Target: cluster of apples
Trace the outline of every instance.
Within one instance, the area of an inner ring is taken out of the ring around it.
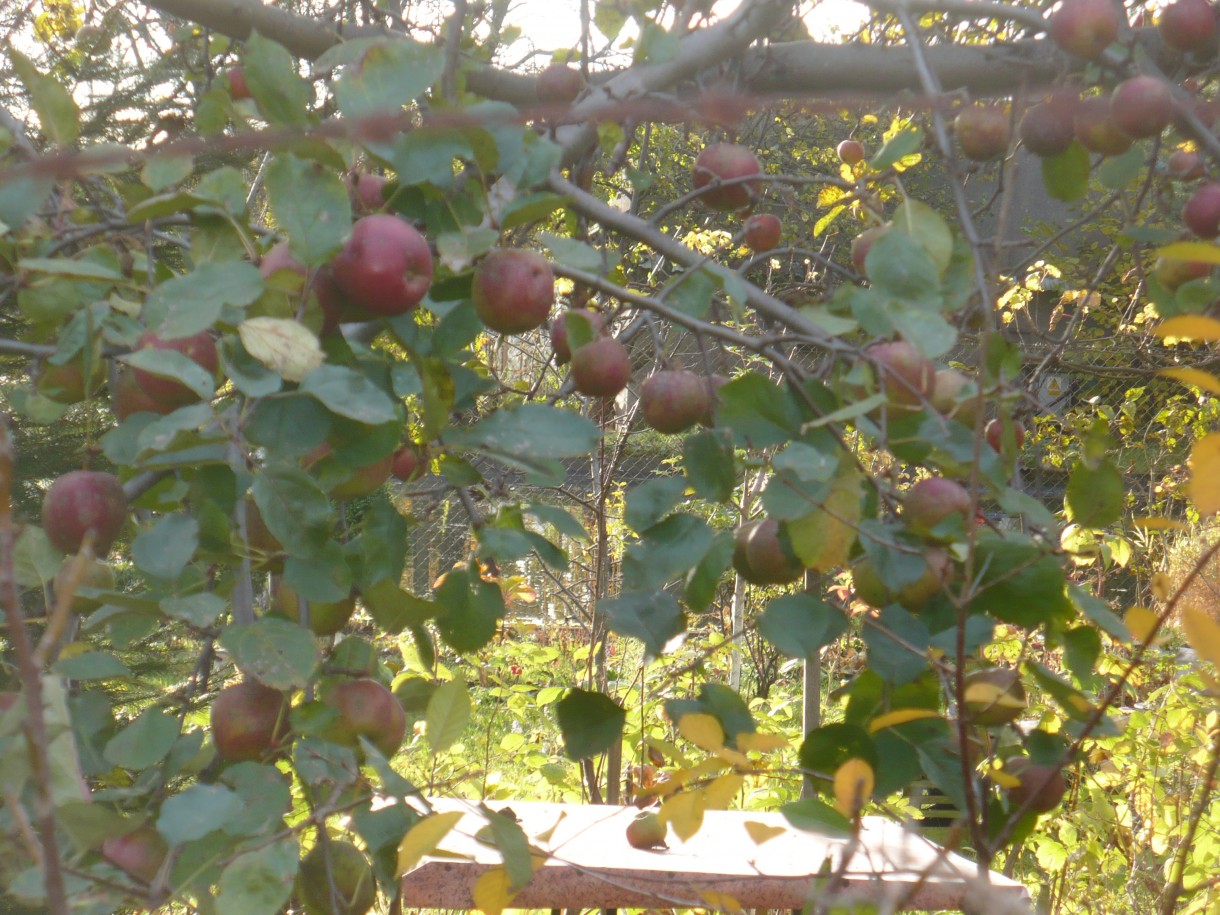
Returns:
[[[758,202],[761,186],[761,179],[762,169],[753,151],[739,144],[721,142],[708,145],[701,151],[692,169],[692,185],[701,192],[699,199],[705,206],[719,211],[736,212],[750,209]],[[747,247],[756,252],[765,252],[777,248],[782,237],[783,227],[781,220],[773,213],[751,213],[744,222],[742,237]]]

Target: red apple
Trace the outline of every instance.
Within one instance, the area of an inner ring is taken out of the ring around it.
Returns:
[[[720,182],[734,180],[762,174],[761,166],[753,152],[747,148],[738,144],[716,143],[705,148],[697,158],[692,175],[693,186],[698,190]],[[719,210],[738,210],[749,206],[754,200],[760,189],[760,181],[740,181],[731,185],[712,187],[699,197],[706,206]]]
[[[336,634],[344,629],[355,610],[355,597],[354,593],[338,601],[330,602],[308,601],[309,619],[309,628],[315,635],[328,636]],[[281,580],[276,590],[270,609],[273,615],[301,622],[300,601],[298,593]]]
[[[69,405],[79,403],[91,396],[100,388],[105,378],[105,366],[102,357],[96,354],[91,354],[90,378],[86,381],[84,367],[84,353],[81,353],[62,365],[44,361],[38,376],[37,389],[42,395],[58,403]]]
[[[391,453],[368,464],[357,467],[342,465],[348,474],[330,487],[327,494],[339,501],[361,498],[377,491],[388,480],[392,469],[395,454]],[[305,456],[302,462],[304,467],[308,469],[330,457],[332,450],[329,443],[324,442]],[[333,476],[328,475],[329,479],[334,479],[337,475]]]
[[[487,327],[502,334],[520,334],[540,327],[546,322],[554,302],[554,276],[548,261],[536,252],[523,249],[497,248],[488,253],[476,266],[472,283],[472,297],[476,313]]]
[[[1049,31],[1052,41],[1062,49],[1074,55],[1090,60],[1098,58],[1106,48],[1116,40],[1122,20],[1113,0],[1064,0],[1051,16]]]
[[[1133,141],[1132,137],[1118,128],[1111,120],[1110,100],[1103,97],[1091,97],[1082,99],[1076,110],[1074,126],[1076,137],[1088,150],[1104,155],[1118,155],[1129,149]]]
[[[631,372],[630,353],[624,345],[612,337],[601,337],[579,347],[571,355],[571,374],[574,386],[577,391],[588,396],[608,398],[617,396],[629,383]]]
[[[405,314],[415,308],[427,293],[433,274],[432,256],[427,241],[413,226],[394,215],[379,212],[357,220],[347,241],[330,265],[336,286],[355,304],[374,315],[389,317]]]
[[[750,216],[745,223],[744,234],[746,245],[756,252],[769,251],[777,247],[782,235],[782,224],[778,217],[769,213],[762,213]]]
[[[312,271],[312,279],[310,272],[291,255],[288,242],[279,242],[264,254],[259,263],[260,273],[266,278],[281,270],[286,270],[305,278],[310,290],[316,298],[324,319],[319,336],[329,336],[337,331],[345,315],[346,304],[335,282],[329,266]]]
[[[116,372],[115,381],[110,390],[112,408],[117,418],[122,421],[133,415],[143,412],[165,415],[177,409],[175,405],[156,401],[149,397],[138,382],[132,369],[127,366],[119,366]]]
[[[227,762],[261,760],[278,748],[288,734],[289,703],[285,695],[254,680],[249,680],[223,688],[212,703],[211,716],[213,741],[219,756]]]
[[[537,97],[544,104],[567,104],[572,102],[585,90],[585,80],[580,70],[561,63],[552,63],[539,74],[535,86]]]
[[[1185,52],[1203,51],[1211,48],[1217,39],[1217,25],[1215,12],[1208,0],[1176,0],[1162,10],[1158,26],[1161,37],[1166,45]]]
[[[391,470],[391,474],[398,480],[404,482],[410,482],[420,478],[426,473],[428,464],[426,456],[418,445],[408,444],[401,447],[394,453]]]
[[[1009,117],[1002,106],[975,103],[962,109],[953,122],[959,146],[967,157],[976,161],[988,161],[1004,154],[1008,148],[1010,137]]]
[[[550,338],[556,363],[562,366],[571,360],[571,351],[568,338],[567,317],[572,310],[560,313],[551,323],[550,330]],[[589,321],[594,338],[600,337],[604,333],[606,321],[605,316],[598,312],[588,309],[580,309],[579,313]]]
[[[734,569],[745,581],[758,585],[785,584],[796,580],[804,574],[804,566],[779,537],[780,529],[777,520],[766,518],[747,522],[738,528],[735,537],[733,560]]]
[[[1173,105],[1173,99],[1168,85],[1162,80],[1152,76],[1140,75],[1124,81],[1115,88],[1110,99],[1110,120],[1120,130],[1133,137],[1141,138],[1159,135],[1169,123]]]
[[[852,139],[845,139],[839,143],[836,149],[836,153],[841,162],[852,167],[864,159],[865,151],[863,146],[859,141]]]
[[[219,367],[218,352],[212,335],[206,331],[187,337],[167,340],[161,338],[153,331],[146,331],[137,342],[137,350],[155,349],[175,351],[187,357],[214,377]],[[138,368],[133,368],[134,380],[149,398],[165,405],[181,406],[199,401],[201,396],[184,384],[169,377],[159,376]]]
[[[94,532],[93,550],[96,555],[105,556],[127,518],[127,500],[118,477],[106,472],[79,470],[64,474],[54,481],[42,502],[42,525],[49,540],[58,549],[67,554],[78,553],[88,531]]]
[[[1055,767],[1035,764],[1025,757],[1019,757],[1004,761],[1004,770],[1019,779],[1019,784],[1007,790],[1010,804],[1014,809],[1025,808],[1037,814],[1049,813],[1059,806],[1067,792],[1067,785],[1061,770]]]
[[[304,910],[307,915],[365,915],[375,906],[377,889],[374,873],[367,859],[357,848],[347,842],[328,840],[325,844],[319,843],[302,859],[295,883],[296,893]],[[332,882],[337,898],[337,905],[332,893]]]
[[[1204,166],[1202,158],[1199,153],[1193,150],[1179,148],[1171,152],[1166,161],[1166,172],[1173,179],[1183,181],[1193,180],[1204,177]]]
[[[1220,234],[1220,183],[1209,183],[1199,187],[1184,207],[1182,215],[1183,221],[1194,234],[1202,238],[1213,238]]]
[[[905,340],[872,345],[865,352],[865,356],[875,367],[878,385],[885,393],[891,405],[905,407],[921,407],[932,392],[936,371],[935,365]]]
[[[242,66],[237,65],[228,69],[226,74],[228,81],[231,98],[236,101],[244,100],[251,98],[251,96]]]
[[[625,837],[628,844],[633,848],[643,850],[667,847],[666,838],[667,826],[654,811],[640,811],[628,824],[625,831]]]
[[[1169,290],[1175,291],[1184,283],[1209,276],[1211,272],[1211,265],[1207,263],[1170,258],[1158,257],[1154,267],[1154,274],[1159,282]]]
[[[151,884],[156,878],[168,855],[168,846],[158,831],[151,824],[146,824],[122,836],[113,836],[104,840],[100,848],[101,856],[134,879],[144,884]]]
[[[913,527],[926,530],[934,527],[946,519],[958,514],[964,519],[971,517],[971,500],[968,491],[957,482],[941,477],[931,477],[916,482],[904,495],[902,501],[904,521]]]
[[[376,213],[382,210],[385,204],[384,190],[389,181],[386,177],[357,171],[346,173],[344,181],[348,189],[354,213],[360,216]]]
[[[998,453],[1002,453],[1003,449],[1004,432],[1005,422],[999,419],[992,419],[985,428],[985,438],[988,444]],[[1021,421],[1011,420],[1013,438],[1015,446],[1018,451],[1022,448],[1025,439],[1026,431]]]
[[[889,222],[865,230],[853,239],[851,243],[850,252],[853,264],[860,275],[867,278],[866,265],[866,258],[872,246],[877,240],[890,231],[892,226]]]
[[[369,740],[387,759],[393,756],[401,745],[406,729],[406,717],[402,707],[388,689],[376,680],[363,678],[336,683],[326,693],[322,700],[338,712],[334,735],[338,742],[350,745],[358,745],[358,738],[362,736]]]
[[[1079,102],[1078,97],[1062,93],[1050,97],[1026,111],[1019,124],[1018,133],[1025,148],[1038,157],[1051,157],[1062,153],[1070,147],[1075,135],[1075,110]]]
[[[929,400],[934,408],[941,414],[969,427],[973,427],[984,405],[982,396],[974,389],[974,383],[965,375],[955,369],[945,368],[936,372]]]
[[[640,408],[646,423],[658,431],[666,433],[675,433],[684,431],[699,423],[709,412],[710,390],[706,380],[700,376],[686,370],[663,370],[657,372],[644,381],[640,390]]]

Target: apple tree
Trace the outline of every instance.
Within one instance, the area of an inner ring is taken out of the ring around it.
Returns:
[[[401,772],[408,732],[400,657],[408,649],[440,678],[498,637],[514,568],[532,557],[563,573],[559,536],[604,538],[605,485],[591,515],[521,493],[562,487],[575,464],[603,461],[608,442],[642,424],[670,443],[668,472],[627,489],[621,583],[599,574],[591,613],[600,646],[609,632],[664,658],[734,581],[770,598],[751,625],[784,656],[809,662],[847,633],[863,646],[864,663],[784,764],[741,696],[691,663],[668,677],[660,717],[644,723],[602,675],[560,685],[556,743],[573,762],[608,757],[606,779],[582,768],[590,795],[617,798],[623,750],[669,752],[673,778],[655,786],[657,828],[685,835],[750,777],[800,775],[810,790],[785,808],[794,826],[851,832],[917,781],[929,779],[959,810],[953,838],[987,865],[1058,807],[1166,619],[1178,614],[1199,656],[1220,661],[1220,627],[1170,595],[1127,621],[1070,573],[1084,538],[1129,518],[1112,430],[1097,421],[1072,440],[1066,497],[1035,498],[1020,483],[1034,407],[1004,308],[1051,273],[1073,307],[1069,331],[1099,326],[1180,341],[1177,379],[1214,393],[1220,381],[1199,366],[1196,345],[1220,339],[1211,308],[1220,229],[1214,13],[1203,0],[1174,0],[1158,18],[1109,0],[1065,0],[1061,5],[876,3],[860,40],[811,40],[800,3],[759,0],[721,14],[701,3],[592,4],[579,51],[522,66],[506,4],[265,5],[257,0],[152,0],[142,4],[54,5],[13,25],[0,165],[0,278],[9,423],[0,444],[0,595],[6,616],[0,749],[4,888],[15,903],[54,913],[176,906],[204,912],[368,912],[451,826]],[[464,508],[470,539],[460,563],[423,591],[406,584],[411,509],[400,493],[425,475]],[[493,832],[508,879],[479,903],[498,912],[531,874],[526,837],[505,817]],[[41,457],[19,446],[62,424],[82,431],[70,470],[31,476]],[[1216,438],[1193,448],[1192,511],[1218,510]],[[1158,899],[1168,913],[1203,886],[1184,840]],[[1044,205],[1063,207],[1064,226],[1029,247],[1004,217]],[[140,695],[131,656],[146,649],[175,656],[177,676]],[[1105,325],[1104,300],[1138,302],[1141,320]],[[452,678],[431,693],[437,709],[469,702]],[[140,97],[141,117],[123,119],[113,93]],[[1049,697],[1040,720],[1021,722],[1034,689]],[[1192,836],[1210,795],[1205,778],[1192,805]],[[675,338],[696,340],[700,358],[676,358]],[[1096,225],[1104,252],[1077,244]]]

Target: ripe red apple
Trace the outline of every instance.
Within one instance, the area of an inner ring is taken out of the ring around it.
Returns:
[[[875,242],[893,228],[889,222],[881,225],[871,227],[863,231],[852,240],[850,250],[853,265],[859,274],[867,278],[867,273],[865,265],[868,253]]]
[[[1159,282],[1170,291],[1175,291],[1184,283],[1209,276],[1211,272],[1211,265],[1204,262],[1190,261],[1171,258],[1157,257],[1154,268],[1154,274]]]
[[[1069,148],[1075,136],[1075,110],[1079,101],[1078,97],[1064,93],[1059,93],[1028,109],[1020,121],[1018,132],[1024,147],[1035,155],[1041,157],[1051,157],[1062,153]]]
[[[963,698],[966,712],[972,724],[984,727],[994,727],[1014,722],[1026,709],[1026,694],[1018,670],[996,667],[976,670],[965,675],[963,679],[964,693]]]
[[[168,855],[168,846],[158,831],[151,824],[145,824],[124,835],[105,839],[100,848],[101,856],[134,879],[144,884],[151,884],[156,878]]]
[[[388,689],[376,680],[363,678],[335,683],[325,694],[323,701],[339,713],[334,730],[335,741],[349,745],[358,745],[361,735],[370,741],[388,760],[402,744],[406,728],[406,717],[402,707]]]
[[[614,397],[626,387],[630,379],[631,371],[630,353],[624,345],[612,337],[601,337],[579,347],[571,355],[571,374],[574,386],[577,391],[588,396],[607,398]]]
[[[1152,76],[1140,75],[1124,81],[1115,88],[1110,99],[1110,120],[1119,129],[1131,136],[1141,138],[1159,135],[1168,126],[1173,108],[1173,97],[1167,84],[1162,80]]]
[[[1220,183],[1208,183],[1199,187],[1184,207],[1182,215],[1183,221],[1194,234],[1202,238],[1213,238],[1220,234]]]
[[[663,370],[655,373],[644,381],[640,391],[640,406],[646,423],[658,431],[666,433],[677,433],[692,427],[708,414],[710,393],[706,379],[689,371],[681,370]]]
[[[985,438],[988,444],[998,453],[1002,453],[1005,423],[999,419],[991,419],[985,429]],[[1011,422],[1015,447],[1019,451],[1024,443],[1026,431],[1022,423],[1015,420]]]
[[[414,444],[405,444],[394,453],[392,460],[391,473],[397,480],[404,482],[410,482],[420,478],[426,473],[428,465],[427,457],[422,448]]]
[[[1053,42],[1068,53],[1087,59],[1096,59],[1117,38],[1121,22],[1120,15],[1116,6],[1111,0],[1064,0],[1051,16],[1049,33]]]
[[[567,317],[573,311],[570,309],[561,313],[550,324],[550,339],[556,363],[561,366],[571,360],[571,351],[568,338]],[[589,321],[594,338],[601,336],[605,330],[606,320],[604,315],[590,309],[580,309],[579,313]]]
[[[1015,809],[1024,807],[1038,814],[1049,813],[1059,806],[1066,794],[1067,785],[1061,770],[1051,766],[1035,764],[1026,757],[1017,757],[1005,761],[1003,769],[1020,780],[1018,785],[1007,789],[1010,805]]]
[[[864,159],[865,153],[864,147],[859,141],[852,139],[845,139],[839,143],[836,149],[836,153],[841,162],[852,167]]]
[[[71,611],[78,613],[86,613],[98,608],[103,604],[98,598],[82,596],[79,592],[81,588],[108,591],[115,589],[116,581],[113,569],[105,563],[95,558],[90,558],[84,562],[71,602]],[[61,598],[68,585],[71,572],[77,560],[77,556],[69,555],[64,558],[54,580],[54,588],[57,600]]]
[[[1158,27],[1160,35],[1166,45],[1185,52],[1205,51],[1212,47],[1217,39],[1217,25],[1215,12],[1208,0],[1176,0],[1161,11]]]
[[[520,334],[542,326],[546,322],[554,302],[554,276],[548,261],[536,252],[523,249],[497,248],[488,253],[476,266],[472,283],[472,298],[476,312],[486,327],[503,334]]]
[[[382,210],[385,204],[384,190],[389,181],[386,177],[358,171],[346,173],[344,180],[347,186],[354,213],[360,216],[376,213]]]
[[[334,333],[338,330],[347,309],[343,296],[336,285],[330,267],[323,267],[312,272],[312,279],[308,270],[293,257],[287,241],[276,244],[263,255],[259,263],[260,274],[266,278],[281,270],[286,270],[305,278],[310,291],[314,294],[323,316],[323,322],[319,335],[324,337]]]
[[[219,367],[219,358],[215,342],[210,333],[205,331],[188,337],[164,340],[153,331],[146,331],[137,342],[137,350],[157,349],[175,351],[185,356],[214,377]],[[199,401],[201,396],[184,384],[171,378],[159,376],[138,368],[133,368],[133,378],[148,398],[166,405],[181,406]]]
[[[279,747],[289,733],[288,718],[290,706],[285,695],[254,680],[247,680],[226,687],[219,692],[212,704],[211,721],[213,740],[218,755],[227,762],[233,762],[262,759]]]
[[[853,583],[858,599],[872,606],[880,608],[895,602],[911,612],[919,610],[953,578],[952,560],[948,553],[934,546],[923,551],[924,568],[919,577],[907,583],[896,593],[884,584],[872,563],[867,557],[858,560],[852,570]]]
[[[428,291],[433,275],[432,255],[426,240],[413,226],[392,214],[378,213],[357,220],[347,241],[331,263],[332,274],[339,289],[358,306],[375,315],[391,317],[407,313],[416,307]]]
[[[1133,142],[1132,137],[1118,128],[1111,119],[1110,99],[1098,96],[1082,99],[1076,110],[1074,126],[1076,137],[1088,150],[1104,155],[1119,155],[1129,149]]]
[[[252,97],[246,80],[243,66],[237,65],[228,69],[226,74],[227,76],[231,98],[236,101],[244,100]]]
[[[1002,106],[975,103],[964,108],[956,115],[954,126],[958,143],[963,153],[969,158],[976,161],[988,161],[1004,154],[1008,148],[1010,137],[1009,117]]]
[[[746,245],[756,252],[769,251],[777,247],[782,236],[782,224],[778,217],[769,213],[762,213],[750,216],[745,223],[744,234]]]
[[[694,189],[706,188],[716,182],[727,181],[762,174],[761,166],[753,152],[747,148],[738,144],[716,143],[705,148],[697,158],[692,175]],[[699,197],[705,205],[713,209],[729,211],[741,209],[751,204],[760,190],[760,181],[745,181],[722,187],[714,187]]]
[[[338,601],[330,602],[308,601],[309,619],[309,628],[315,634],[321,636],[330,636],[342,631],[355,611],[355,597],[354,593]],[[287,618],[296,622],[301,622],[299,594],[292,588],[281,580],[271,601],[270,613],[275,616]]]
[[[1204,167],[1202,157],[1194,150],[1179,148],[1171,152],[1166,161],[1166,173],[1173,179],[1183,181],[1193,180],[1204,177]]]
[[[539,74],[535,86],[537,97],[544,104],[567,104],[572,102],[585,90],[585,80],[580,70],[562,63],[552,63]]]
[[[971,517],[971,500],[968,491],[958,483],[943,477],[930,477],[917,482],[903,495],[903,517],[907,524],[918,529],[931,529],[949,517],[959,514],[964,519]]]
[[[804,573],[804,566],[779,537],[780,529],[777,521],[769,518],[747,522],[738,528],[735,537],[733,560],[734,569],[748,582],[758,585],[783,584],[798,580]]]
[[[894,406],[915,408],[923,405],[930,394],[935,380],[936,369],[934,364],[909,343],[904,340],[872,345],[865,352],[865,356],[875,367],[878,386],[885,392],[888,402]]]
[[[969,427],[973,427],[984,405],[982,396],[972,389],[975,385],[966,375],[954,369],[946,368],[936,372],[929,400],[933,407],[941,414]]]
[[[64,474],[54,481],[42,503],[42,524],[48,538],[56,548],[67,554],[78,553],[87,533],[92,530],[94,534],[93,551],[97,556],[105,556],[127,518],[127,501],[118,478],[107,472],[78,470]]]
[[[360,851],[348,842],[329,840],[324,844],[317,844],[301,862],[295,885],[296,893],[307,915],[364,915],[372,909],[376,901],[377,888],[374,873],[368,861]],[[331,892],[332,881],[338,897],[338,909]]]
[[[647,811],[641,811],[628,824],[625,831],[626,840],[632,848],[643,850],[667,847],[666,841],[667,825],[663,823],[655,812]]]
[[[176,406],[151,399],[140,385],[135,376],[134,371],[127,366],[119,366],[116,372],[115,380],[110,389],[112,409],[118,419],[122,421],[133,415],[143,412],[165,415],[175,410]]]

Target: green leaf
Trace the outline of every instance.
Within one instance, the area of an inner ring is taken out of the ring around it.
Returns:
[[[496,846],[500,850],[513,890],[520,890],[532,879],[533,871],[529,842],[521,826],[507,815],[484,808],[484,814],[488,820],[492,836]]]
[[[552,459],[587,455],[600,439],[601,433],[594,423],[574,412],[540,404],[525,404],[517,407],[498,409],[472,426],[454,431],[448,437],[448,443],[453,446],[481,449],[499,455],[519,455],[531,458]]]
[[[448,187],[453,181],[455,159],[472,158],[474,153],[469,141],[463,136],[454,131],[439,130],[425,127],[401,134],[396,140],[392,152],[387,157],[394,167],[400,186],[409,187],[420,184],[431,184],[443,189]]]
[[[159,377],[172,379],[184,385],[202,399],[209,400],[215,392],[215,380],[211,374],[191,359],[179,352],[167,349],[145,348],[123,356],[121,360],[134,367]]]
[[[831,643],[847,630],[847,620],[842,612],[809,593],[787,595],[774,599],[769,603],[758,621],[759,632],[785,656],[804,660],[815,657],[820,649]]]
[[[599,600],[596,605],[598,613],[605,614],[609,628],[620,635],[641,639],[649,656],[659,656],[669,642],[685,632],[687,622],[677,600],[666,592],[624,592],[617,597]]]
[[[892,218],[893,224],[918,244],[926,253],[935,266],[939,276],[943,276],[952,259],[954,244],[952,232],[947,222],[933,209],[920,201],[908,198],[897,209]]]
[[[587,541],[589,537],[581,522],[566,510],[555,506],[535,503],[524,506],[524,511],[535,516],[540,521],[553,527],[561,535]]]
[[[1091,469],[1085,461],[1078,462],[1071,473],[1066,490],[1065,501],[1070,520],[1088,528],[1103,528],[1119,520],[1124,502],[1125,487],[1122,475],[1112,461],[1106,460]]]
[[[211,591],[182,597],[168,597],[161,600],[160,605],[163,612],[169,617],[182,620],[196,627],[203,628],[212,625],[225,609],[225,600]]]
[[[114,655],[108,652],[89,651],[69,658],[62,658],[53,665],[54,672],[69,679],[78,680],[96,680],[131,676],[130,670]]]
[[[41,527],[27,525],[22,530],[13,553],[14,571],[17,584],[23,587],[40,589],[56,577],[64,555],[52,545]]]
[[[352,120],[372,115],[386,115],[403,116],[405,107],[422,94],[440,77],[444,67],[444,58],[439,46],[422,44],[400,36],[368,46],[357,64],[347,66],[335,90],[340,109],[345,117]]]
[[[435,622],[443,640],[457,652],[466,653],[480,649],[494,637],[499,621],[506,612],[502,593],[496,584],[484,581],[467,569],[449,571],[435,595],[435,605],[443,611]]]
[[[471,718],[472,708],[470,697],[465,682],[459,679],[446,682],[437,687],[429,700],[425,717],[426,729],[425,734],[434,756],[446,751],[460,739]]]
[[[618,264],[618,256],[614,251],[597,249],[585,242],[566,237],[543,232],[541,239],[554,261],[566,267],[600,275],[610,272]]]
[[[928,660],[926,650],[931,641],[927,626],[918,618],[898,605],[884,607],[875,622],[864,627],[862,635],[867,648],[870,669],[888,683],[902,685],[910,682],[928,668]]]
[[[53,142],[63,146],[73,144],[80,135],[79,113],[70,92],[54,78],[40,73],[31,60],[14,48],[11,43],[5,46],[9,60],[26,89],[29,104],[37,114],[44,134]]]
[[[629,544],[622,559],[624,580],[630,582],[632,589],[645,591],[661,587],[687,574],[702,558],[712,543],[713,531],[701,518],[685,514],[674,514],[648,529],[637,542]]]
[[[0,181],[0,232],[4,232],[6,227],[16,231],[20,230],[31,216],[35,214],[54,187],[54,183],[51,179],[31,177],[20,181]]]
[[[782,805],[780,811],[794,828],[832,837],[849,838],[853,832],[851,822],[842,814],[818,798],[808,797]]]
[[[914,153],[920,149],[923,141],[923,131],[918,128],[908,128],[901,131],[888,140],[869,163],[874,170],[883,171],[891,167],[900,160]]]
[[[1070,618],[1073,609],[1065,594],[1065,574],[1057,559],[1026,540],[1010,540],[997,537],[981,537],[976,548],[976,568],[981,569],[981,579],[970,607],[971,612],[984,612],[998,620],[1030,628],[1040,624]]]
[[[179,845],[199,839],[211,832],[222,829],[226,822],[240,813],[242,805],[238,796],[228,788],[215,784],[194,784],[171,796],[162,804],[156,825],[157,829],[171,846]]]
[[[179,736],[179,721],[154,707],[146,710],[107,742],[104,752],[105,759],[114,765],[127,769],[142,770],[162,760],[171,750]]]
[[[627,492],[625,503],[624,521],[631,529],[639,533],[645,532],[668,514],[680,502],[686,487],[686,480],[680,476],[654,478],[633,487]]]
[[[266,183],[269,202],[278,226],[288,235],[289,249],[294,258],[308,269],[327,262],[338,252],[351,229],[352,215],[349,195],[340,178],[331,170],[316,162],[306,161],[290,155],[281,155],[272,162],[267,171]]]
[[[217,912],[240,912],[244,915],[275,915],[282,910],[292,894],[299,863],[299,848],[294,838],[280,840],[241,854],[232,860],[221,873],[214,903]]]
[[[1048,193],[1054,198],[1068,202],[1078,199],[1087,192],[1090,167],[1090,159],[1087,150],[1076,140],[1065,152],[1041,160],[1043,183]]]
[[[19,259],[17,266],[21,271],[75,279],[124,282],[123,275],[111,266],[87,260],[58,257],[54,258],[43,258],[33,257]]]
[[[666,286],[663,292],[665,302],[683,313],[697,320],[705,320],[710,311],[718,285],[714,277],[704,270],[690,270],[678,275],[676,279]]]
[[[308,373],[301,382],[299,390],[314,397],[331,412],[367,425],[377,425],[395,421],[398,416],[394,403],[387,394],[358,371],[344,366],[325,364]]]
[[[873,290],[903,303],[939,306],[940,275],[937,267],[925,249],[912,237],[901,231],[890,231],[878,238],[868,251],[865,262],[867,275]]]
[[[569,759],[578,760],[591,757],[607,750],[621,739],[626,717],[626,711],[609,697],[601,693],[574,688],[554,706],[564,743],[564,753]]]
[[[162,517],[150,528],[141,532],[132,543],[132,560],[139,569],[158,578],[169,580],[176,579],[189,562],[199,545],[199,520],[190,515],[174,513]]]
[[[257,268],[247,262],[204,263],[189,274],[173,278],[157,286],[149,296],[146,306],[148,321],[162,339],[175,339],[194,335],[212,327],[220,316],[225,305],[244,307],[255,301],[263,292],[263,279]]]
[[[300,127],[309,123],[309,107],[314,95],[313,86],[299,75],[294,58],[289,51],[277,43],[255,32],[247,39],[243,67],[246,82],[261,114],[271,123],[285,126]]]
[[[747,447],[763,448],[787,443],[798,434],[801,422],[801,415],[788,390],[778,386],[759,374],[749,373],[734,378],[719,389],[720,403],[716,414],[717,424],[731,430],[737,443]]]
[[[1101,185],[1112,190],[1118,190],[1128,186],[1143,173],[1144,165],[1148,157],[1147,150],[1140,144],[1136,144],[1126,152],[1118,156],[1106,157],[1098,167],[1097,176]]]
[[[799,750],[800,764],[803,770],[816,776],[832,776],[843,763],[852,758],[862,759],[876,770],[878,766],[878,755],[873,739],[864,728],[853,724],[835,723],[820,727],[808,732]],[[828,789],[829,785],[821,778],[815,778],[815,783],[821,789]]]
[[[265,834],[282,827],[284,815],[291,807],[292,799],[291,782],[287,776],[272,765],[265,765],[250,760],[226,766],[219,779],[235,790],[242,800],[242,812],[225,825],[225,832],[235,836],[252,836]]]
[[[330,536],[330,502],[315,480],[301,469],[286,465],[269,465],[255,479],[252,492],[260,513],[268,528],[290,553],[306,556],[312,555],[322,548]]]
[[[713,502],[726,502],[731,499],[737,482],[734,452],[730,441],[722,434],[709,430],[687,436],[683,444],[683,464],[687,477],[698,496]]]
[[[152,190],[158,192],[179,183],[191,175],[194,163],[192,157],[175,155],[158,154],[148,158],[141,173],[143,183]]]
[[[735,540],[733,534],[727,531],[719,531],[716,535],[696,567],[689,575],[683,595],[683,601],[692,611],[701,612],[708,608],[717,595],[722,578],[731,561]]]
[[[274,689],[285,690],[306,687],[321,661],[317,645],[309,630],[292,621],[268,616],[249,624],[229,626],[220,636],[219,642],[230,654],[234,662],[243,673]]]

